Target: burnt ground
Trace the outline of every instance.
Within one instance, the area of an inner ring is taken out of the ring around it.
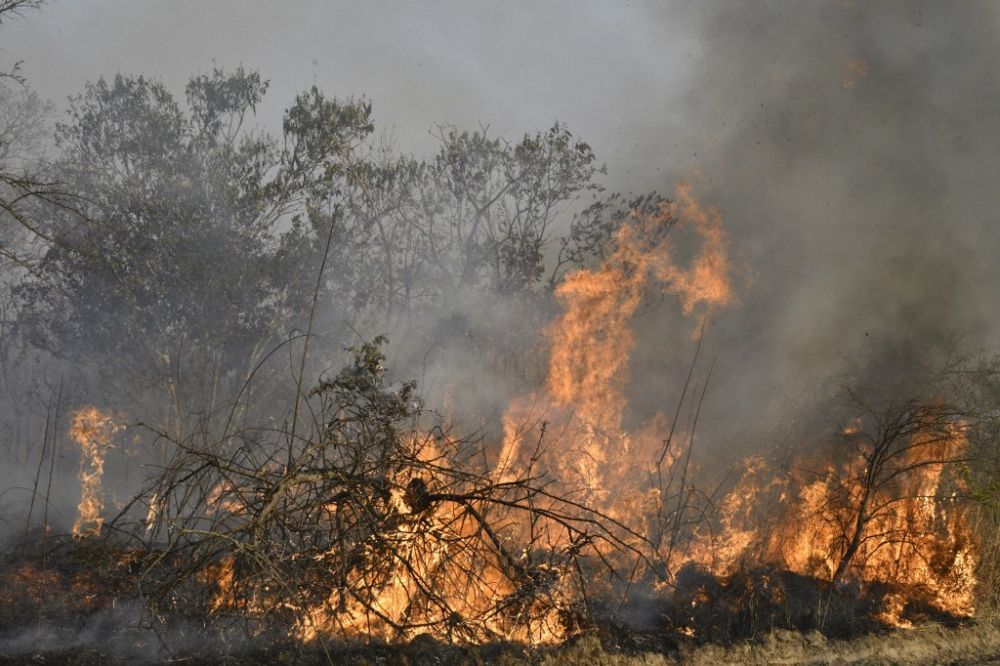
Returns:
[[[459,648],[443,645],[432,640],[418,639],[406,645],[330,646],[328,656],[318,649],[297,649],[277,647],[223,656],[208,657],[179,653],[172,657],[145,659],[90,647],[48,650],[44,647],[14,655],[0,655],[0,664],[27,665],[172,663],[196,665],[335,664],[403,666],[427,664],[482,666],[486,664],[558,666],[573,664],[595,664],[609,666],[651,666],[681,664],[921,664],[1000,664],[1000,622],[981,621],[969,626],[952,628],[933,625],[847,640],[829,640],[817,632],[795,632],[784,630],[769,632],[757,640],[727,645],[685,643],[672,653],[626,652],[606,645],[593,633],[578,637],[561,647],[531,652],[520,647],[499,645]]]
[[[679,571],[672,594],[633,594],[627,604],[593,606],[595,622],[589,631],[562,646],[535,650],[507,643],[468,647],[447,645],[424,635],[406,644],[328,642],[325,646],[301,646],[278,636],[250,639],[239,623],[220,630],[216,623],[168,620],[151,622],[138,598],[139,557],[127,552],[111,551],[98,543],[67,539],[50,541],[44,561],[34,552],[11,550],[0,562],[0,664],[123,664],[148,663],[219,664],[509,664],[590,664],[753,663],[1000,663],[1000,623],[990,618],[954,618],[921,601],[920,591],[876,586],[837,585],[765,566],[725,578],[714,577],[691,565]],[[894,629],[879,619],[882,599],[891,592],[910,599],[899,616],[917,626],[913,629]]]

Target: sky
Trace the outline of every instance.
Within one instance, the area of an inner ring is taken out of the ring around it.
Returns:
[[[365,96],[373,102],[379,125],[390,129],[402,150],[420,152],[434,145],[429,133],[438,122],[466,128],[486,124],[497,134],[512,136],[544,129],[559,119],[590,143],[619,178],[638,177],[637,190],[658,184],[654,162],[675,163],[684,158],[676,124],[693,83],[689,78],[700,48],[691,13],[679,11],[665,21],[651,13],[653,5],[610,2],[306,2],[57,0],[0,31],[0,59],[24,61],[23,71],[37,92],[58,103],[81,89],[84,82],[121,71],[157,76],[179,91],[191,73],[241,64],[259,69],[272,83],[262,120],[277,129],[282,111],[295,94],[314,84],[338,96]]]
[[[272,85],[260,119],[275,130],[292,96],[314,84],[332,95],[370,98],[379,127],[388,129],[403,152],[427,153],[435,144],[430,132],[437,122],[465,128],[488,125],[493,133],[510,137],[544,129],[558,119],[590,144],[608,168],[607,186],[617,190],[670,192],[679,178],[693,179],[700,198],[717,207],[725,221],[739,272],[739,304],[714,320],[709,340],[718,379],[706,409],[720,447],[764,436],[829,378],[866,368],[869,377],[895,375],[915,359],[1000,349],[1000,219],[1000,190],[995,183],[1000,166],[1000,3],[963,1],[793,2],[526,2],[330,2],[61,0],[0,28],[0,63],[21,60],[30,86],[58,104],[95,78],[121,71],[156,76],[179,92],[190,73],[242,64],[259,69]],[[636,324],[643,340],[635,361],[636,383],[650,411],[668,403],[657,360],[690,356],[689,326],[655,312]]]

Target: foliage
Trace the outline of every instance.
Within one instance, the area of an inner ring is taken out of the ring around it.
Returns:
[[[62,154],[61,177],[78,198],[80,215],[62,214],[46,230],[53,241],[36,269],[45,278],[22,286],[22,329],[33,344],[65,358],[87,358],[114,376],[124,375],[131,385],[165,386],[176,419],[201,405],[210,409],[223,381],[242,382],[246,367],[258,361],[264,343],[293,324],[304,295],[287,290],[284,279],[291,267],[281,264],[279,249],[287,215],[318,181],[327,180],[340,151],[369,131],[365,103],[326,101],[317,93],[300,96],[289,111],[283,145],[245,126],[267,89],[258,74],[241,69],[230,75],[219,70],[193,78],[186,88],[186,108],[159,81],[120,75],[88,85],[85,92],[72,100],[69,120],[58,127],[57,142]]]
[[[32,277],[19,286],[19,330],[34,347],[73,362],[86,359],[108,386],[128,386],[126,393],[109,397],[124,407],[142,395],[167,409],[161,418],[179,435],[190,415],[211,413],[240,393],[262,359],[319,311],[319,334],[335,340],[354,331],[397,331],[400,323],[425,327],[457,300],[487,304],[495,297],[541,299],[558,279],[543,280],[548,245],[558,238],[556,222],[581,196],[601,193],[593,178],[601,172],[591,149],[560,124],[514,142],[477,132],[440,128],[438,152],[428,161],[400,155],[375,139],[371,105],[363,100],[332,100],[315,88],[297,96],[285,115],[280,139],[257,130],[252,119],[269,86],[258,73],[240,68],[230,73],[218,69],[190,78],[182,103],[159,81],[124,74],[90,84],[72,100],[67,120],[58,125],[59,179],[73,203],[36,222],[36,237],[46,240]],[[562,240],[558,270],[599,257],[597,237],[606,236],[624,213],[625,200],[617,197],[594,205],[572,223],[572,239]],[[311,298],[321,266],[315,308]]]

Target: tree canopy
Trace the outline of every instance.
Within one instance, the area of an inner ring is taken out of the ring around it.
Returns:
[[[218,69],[190,78],[181,100],[159,80],[122,74],[92,83],[70,101],[68,115],[55,129],[58,183],[71,205],[50,209],[38,224],[38,234],[48,241],[32,267],[33,277],[18,284],[19,330],[31,345],[61,358],[85,359],[98,372],[169,397],[171,419],[179,429],[186,414],[208,411],[238,393],[259,362],[277,345],[304,332],[311,308],[320,310],[324,329],[335,335],[393,330],[400,322],[432,322],[431,315],[455,299],[534,298],[548,293],[567,264],[580,264],[597,255],[612,226],[608,217],[621,216],[621,197],[604,198],[597,178],[603,171],[590,147],[560,123],[516,141],[492,136],[486,127],[471,132],[438,126],[439,149],[426,160],[401,153],[375,133],[372,105],[367,100],[330,98],[315,87],[298,95],[287,109],[279,137],[264,131],[254,117],[269,85],[258,73],[241,67],[229,72]],[[596,204],[573,207],[585,195]]]

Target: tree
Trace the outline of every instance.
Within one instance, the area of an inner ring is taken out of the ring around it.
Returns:
[[[44,237],[32,214],[32,205],[55,195],[54,188],[45,178],[44,169],[45,158],[44,139],[47,117],[52,111],[51,105],[41,101],[37,95],[25,86],[25,81],[18,73],[21,62],[16,62],[9,71],[0,71],[0,277],[8,287],[12,279],[6,263],[11,262],[21,270],[31,270],[32,255],[26,246]],[[0,26],[6,20],[20,15],[27,10],[40,8],[43,0],[0,0]]]
[[[350,337],[390,333],[394,339],[411,340],[412,356],[423,356],[446,319],[453,334],[476,343],[480,358],[522,358],[524,332],[486,326],[472,335],[473,324],[453,317],[511,302],[530,305],[528,312],[543,312],[561,271],[599,256],[600,246],[627,214],[625,198],[611,196],[602,204],[596,177],[602,170],[589,147],[560,124],[513,142],[478,132],[439,129],[440,149],[428,161],[396,153],[392,145],[375,139],[370,103],[328,98],[315,87],[298,96],[286,113],[279,139],[254,127],[253,116],[268,87],[258,74],[241,68],[230,74],[218,70],[191,78],[182,103],[159,81],[123,75],[91,84],[72,101],[68,120],[58,126],[59,177],[78,206],[55,213],[37,233],[48,240],[33,277],[20,288],[20,330],[33,346],[93,368],[103,386],[124,388],[110,399],[122,407],[146,396],[179,438],[191,418],[212,414],[245,392],[261,361],[286,340],[326,339],[316,365],[328,368]],[[586,195],[597,201],[574,219],[570,239],[560,239],[558,225]],[[558,266],[546,282],[544,274],[554,246],[559,248]]]
[[[386,143],[371,143],[348,156],[343,187],[316,198],[284,248],[290,258],[322,254],[323,238],[331,239],[322,303],[326,309],[323,327],[335,339],[361,331],[368,335],[388,333],[393,342],[396,365],[414,373],[426,370],[431,350],[444,366],[470,368],[466,359],[475,359],[476,372],[467,375],[470,384],[482,385],[482,373],[495,369],[498,375],[522,381],[539,365],[533,356],[536,339],[547,318],[551,291],[559,277],[543,281],[544,268],[552,261],[552,248],[568,245],[561,237],[572,212],[585,198],[602,196],[596,177],[603,171],[589,146],[558,123],[545,132],[526,135],[518,142],[490,136],[486,128],[471,132],[438,127],[439,148],[428,160],[399,155]],[[620,210],[625,199],[613,196],[614,204],[595,207],[591,214],[577,216],[572,227],[583,233],[594,226],[620,224],[625,214],[612,221],[603,213]],[[597,254],[572,242],[577,252],[561,261],[560,270],[592,260]],[[501,405],[475,403],[474,411],[493,411]],[[611,233],[589,232],[607,241]],[[450,378],[462,382],[462,373],[450,372]]]
[[[855,475],[842,479],[841,494],[843,505],[849,518],[844,525],[842,547],[833,576],[834,581],[840,580],[861,551],[871,552],[889,543],[915,542],[924,538],[926,526],[913,520],[897,520],[895,514],[899,503],[916,500],[939,501],[939,497],[926,497],[919,477],[928,469],[938,474],[946,466],[954,467],[964,459],[963,441],[964,419],[968,415],[952,405],[911,401],[879,411],[863,405],[874,427],[872,431],[850,432],[849,439],[854,445],[861,465],[853,469]]]
[[[327,101],[317,91],[299,97],[288,111],[281,143],[248,126],[268,84],[257,74],[240,68],[231,74],[218,70],[192,78],[185,89],[187,105],[181,105],[163,84],[143,77],[118,76],[91,84],[72,101],[68,122],[57,127],[57,144],[61,152],[60,176],[79,200],[82,216],[61,215],[44,230],[52,240],[37,268],[43,278],[23,285],[21,327],[30,342],[56,355],[93,364],[111,382],[152,389],[156,402],[169,404],[173,431],[179,434],[189,414],[208,414],[237,389],[270,343],[296,325],[303,295],[285,285],[286,268],[280,250],[288,220],[318,187],[333,187],[342,155],[371,130],[369,106],[363,103]]]
[[[20,16],[26,11],[40,9],[46,0],[0,0],[0,24],[9,19]],[[24,79],[19,73],[21,62],[17,61],[9,70],[4,71],[0,71],[0,79],[11,79],[19,83],[24,83]]]
[[[45,156],[45,131],[47,118],[51,113],[51,105],[41,101],[37,94],[19,85],[13,85],[0,81],[0,281],[3,285],[4,305],[8,305],[9,288],[25,275],[33,273],[39,253],[39,244],[46,242],[46,235],[38,221],[46,204],[55,202],[58,198],[57,187],[48,181]],[[6,324],[6,317],[0,317],[0,321]]]
[[[351,291],[350,303],[385,315],[390,322],[395,316],[410,317],[415,309],[433,307],[467,293],[508,296],[536,288],[541,282],[545,261],[545,246],[554,240],[556,218],[580,196],[601,191],[593,179],[601,171],[590,148],[558,123],[545,132],[525,136],[517,143],[488,136],[488,131],[460,132],[453,128],[438,128],[439,149],[429,161],[395,155],[389,146],[372,146],[366,155],[350,155],[345,189],[332,190],[310,210],[313,230],[334,226],[337,240],[331,278],[340,282],[335,288]]]

